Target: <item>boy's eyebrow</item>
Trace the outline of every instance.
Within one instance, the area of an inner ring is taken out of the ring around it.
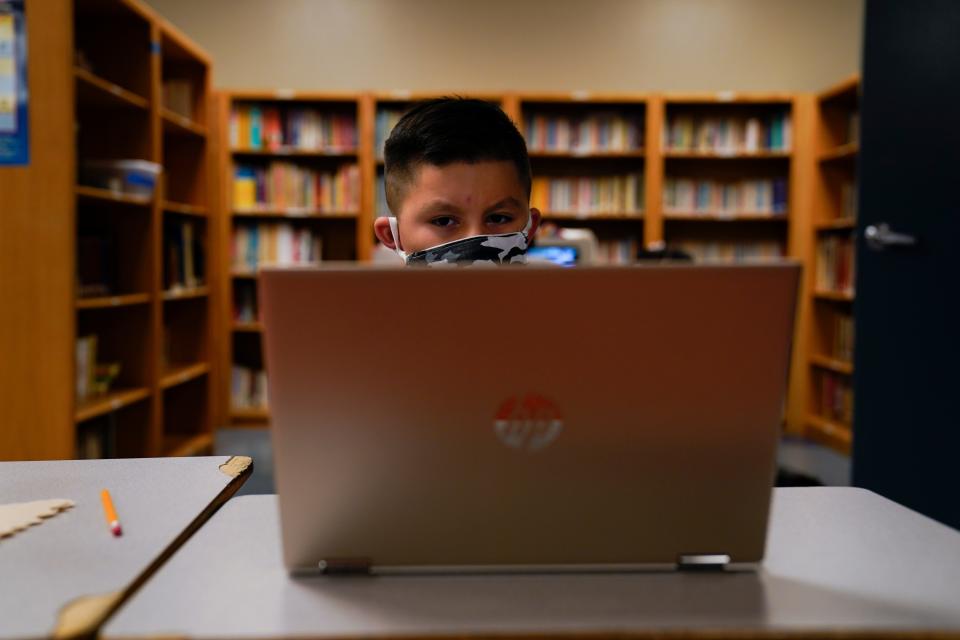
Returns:
[[[525,206],[516,198],[511,196],[500,200],[487,208],[485,212],[490,212],[494,210],[504,208],[510,206],[523,210]]]
[[[418,213],[422,214],[443,213],[460,213],[461,210],[455,205],[445,200],[438,199],[430,202],[420,208]]]

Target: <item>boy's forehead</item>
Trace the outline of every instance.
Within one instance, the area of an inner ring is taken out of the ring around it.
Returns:
[[[415,168],[407,189],[407,199],[418,196],[441,195],[448,197],[473,201],[497,195],[497,199],[522,193],[523,189],[515,167],[511,161],[482,161],[473,163],[457,162],[444,165],[422,164]]]

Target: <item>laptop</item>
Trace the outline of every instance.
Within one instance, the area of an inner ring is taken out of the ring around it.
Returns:
[[[259,274],[284,562],[291,572],[550,571],[754,567],[762,560],[784,402],[800,267],[794,263],[764,265],[469,269],[399,269],[341,265],[310,269],[265,268]]]

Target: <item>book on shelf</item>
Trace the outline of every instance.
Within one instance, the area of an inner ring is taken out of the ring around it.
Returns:
[[[78,297],[92,297],[113,295],[117,290],[116,237],[113,232],[103,230],[98,232],[82,231],[77,236],[77,259],[76,284]]]
[[[850,181],[842,183],[840,189],[841,203],[841,218],[848,220],[854,220],[857,218],[858,200],[858,191],[856,183]]]
[[[231,408],[242,410],[266,410],[268,406],[268,396],[266,372],[262,369],[257,369],[234,364],[231,370],[232,374],[231,381]]]
[[[664,131],[664,144],[667,151],[685,151],[727,154],[773,151],[787,152],[792,148],[792,132],[790,111],[784,110],[762,116],[699,117],[685,114],[674,114],[669,116]]]
[[[405,112],[405,109],[389,108],[382,108],[377,111],[375,122],[375,148],[378,159],[383,159],[385,142],[391,132]]]
[[[686,240],[676,243],[672,243],[670,247],[678,249],[688,254],[694,261],[713,262],[739,262],[763,260],[774,260],[782,258],[784,249],[782,243],[775,241],[725,241],[703,240]]]
[[[818,290],[849,294],[853,294],[855,279],[855,245],[851,235],[834,235],[818,238],[816,257],[816,286]]]
[[[322,171],[284,161],[273,161],[265,166],[255,166],[238,164],[234,167],[233,190],[233,206],[237,212],[264,210],[283,211],[294,215],[299,211],[306,213],[317,212],[357,212],[360,207],[360,173],[358,164],[345,165],[334,171]]]
[[[525,118],[524,125],[529,152],[550,152],[580,154],[639,151],[643,149],[643,138],[644,122],[642,115],[632,116],[617,112],[593,112],[581,116],[541,113],[535,113]]]
[[[354,114],[333,112],[307,107],[284,107],[268,104],[233,104],[229,122],[229,135],[231,148],[282,152],[288,150],[344,152],[354,152],[358,147],[356,118]]]
[[[832,322],[833,328],[832,357],[842,361],[849,362],[853,362],[854,344],[854,319],[852,315],[838,312],[833,315]]]
[[[778,215],[785,214],[787,210],[787,182],[786,178],[725,180],[667,177],[664,182],[663,195],[663,208],[665,213],[684,213],[735,217],[744,214],[761,214]]]
[[[636,261],[639,245],[638,240],[634,237],[627,237],[618,239],[606,239],[598,241],[597,262],[601,264],[612,264],[617,265],[630,264]]]
[[[162,89],[162,102],[165,107],[174,113],[192,120],[194,119],[193,109],[194,99],[194,93],[193,84],[189,79],[172,78],[163,80]]]
[[[198,234],[192,221],[168,220],[164,226],[164,239],[166,263],[164,286],[167,291],[174,291],[191,290],[203,285],[205,258],[202,241]]]
[[[253,271],[262,265],[291,265],[320,263],[322,251],[322,237],[310,228],[285,223],[240,224],[235,226],[231,244],[233,269],[240,271]]]
[[[75,388],[76,402],[79,403],[91,398],[107,393],[120,372],[121,367],[120,363],[98,363],[98,337],[95,333],[89,335],[77,337],[75,344]]]
[[[819,375],[819,415],[829,420],[852,425],[853,413],[853,392],[852,383],[850,377],[828,371],[822,371]]]
[[[594,214],[640,214],[643,210],[644,191],[643,174],[632,174],[596,177],[592,176],[568,177],[538,176],[533,178],[531,192],[531,206],[541,209],[544,213],[557,212],[569,212],[588,216]]]
[[[259,321],[259,315],[256,302],[256,290],[253,282],[238,282],[235,287],[234,295],[233,314],[234,321],[242,323],[253,323]]]
[[[76,445],[76,458],[81,459],[95,459],[112,458],[116,456],[116,417],[112,414],[85,422],[78,426]]]

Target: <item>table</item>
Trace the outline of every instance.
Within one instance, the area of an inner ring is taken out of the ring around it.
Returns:
[[[687,635],[746,634],[751,635],[893,633],[908,631],[939,631],[960,637],[960,533],[867,491],[853,488],[786,488],[775,490],[766,563],[757,573],[636,573],[569,575],[475,575],[290,578],[282,566],[276,496],[247,496],[233,499],[103,627],[103,637],[110,639],[164,636],[199,638],[243,637],[247,638],[417,636],[445,637],[545,635],[635,636],[671,632]]]
[[[0,504],[55,498],[73,499],[75,507],[0,542],[0,638],[49,637],[71,637],[88,635],[153,572],[242,485],[252,468],[249,457],[217,457],[26,462],[0,462]],[[109,489],[123,528],[123,535],[115,538],[108,529],[100,498],[101,488]]]

